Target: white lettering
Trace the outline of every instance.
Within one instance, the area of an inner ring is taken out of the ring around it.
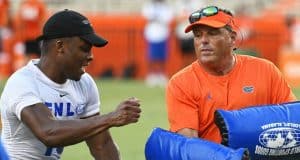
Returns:
[[[283,123],[283,126],[286,127],[300,128],[300,124],[292,123]]]
[[[259,146],[256,146],[255,150],[255,154],[262,155],[268,155],[269,151],[269,150],[270,149]]]
[[[266,129],[270,128],[281,127],[282,125],[282,123],[271,123],[269,124],[268,124],[261,126],[262,129]]]
[[[276,156],[280,156],[289,155],[296,154],[300,153],[300,147],[291,148],[285,149],[273,149],[265,148],[260,146],[256,146],[255,153],[255,154],[259,155]]]
[[[270,128],[283,127],[289,127],[296,128],[300,128],[300,124],[294,123],[289,123],[284,122],[280,123],[272,123],[261,126],[261,128],[265,130],[266,129]]]
[[[273,156],[288,155],[289,154],[289,150],[291,149],[270,149],[269,154],[269,155]]]
[[[300,153],[300,147],[294,147],[296,148],[291,148],[290,150],[290,154],[295,154]]]

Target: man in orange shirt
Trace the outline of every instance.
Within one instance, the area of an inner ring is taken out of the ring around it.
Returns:
[[[4,30],[8,27],[9,19],[10,18],[9,15],[9,1],[7,0],[0,0],[0,12],[1,10],[0,15],[0,54],[4,54],[2,53],[3,51],[3,36],[4,38],[3,33],[5,32]]]
[[[166,94],[168,113],[168,118],[170,125],[170,130],[189,137],[200,137],[215,142],[220,143],[221,139],[219,131],[217,127],[214,123],[214,113],[216,109],[221,109],[232,110],[244,108],[248,106],[272,104],[287,102],[297,100],[278,69],[273,63],[267,60],[259,58],[243,55],[238,55],[234,53],[235,43],[237,35],[237,27],[235,24],[233,15],[230,11],[213,6],[209,6],[191,14],[189,18],[190,24],[185,30],[185,32],[193,31],[195,51],[197,56],[197,60],[174,75],[169,82],[166,90]]]
[[[39,0],[23,0],[21,4],[20,5],[18,12],[17,31],[16,31],[19,36],[20,36],[19,39],[23,41],[25,45],[25,54],[27,59],[36,58],[40,56],[40,50],[38,44],[38,43],[35,39],[41,34],[43,23],[44,25],[45,18],[47,13],[46,8],[46,7],[43,1]]]

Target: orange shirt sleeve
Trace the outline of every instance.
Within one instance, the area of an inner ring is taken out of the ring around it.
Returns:
[[[272,62],[270,68],[270,73],[272,85],[271,84],[272,89],[271,94],[272,97],[271,102],[273,104],[283,103],[287,102],[296,101],[297,99],[295,95],[293,93],[290,87],[280,71]]]
[[[166,90],[166,99],[168,111],[168,118],[170,126],[170,130],[174,132],[184,128],[188,128],[196,130],[198,130],[199,124],[199,115],[198,117],[199,112],[199,108],[197,104],[197,102],[195,102],[194,98],[191,97],[191,93],[189,92],[189,88],[194,85],[187,83],[185,78],[176,78],[176,77],[170,80]]]

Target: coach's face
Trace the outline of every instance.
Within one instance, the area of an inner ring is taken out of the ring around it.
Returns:
[[[234,37],[232,37],[231,32],[224,28],[213,28],[208,26],[202,25],[198,25],[193,28],[194,37],[194,41],[195,51],[198,59],[200,63],[204,65],[219,64],[230,55],[234,45]]]
[[[81,77],[81,75],[85,73],[85,69],[93,59],[93,54],[92,56],[91,51],[92,45],[83,40],[78,37],[72,37],[67,41],[64,50],[63,58],[64,60],[63,69],[65,78],[78,81]]]

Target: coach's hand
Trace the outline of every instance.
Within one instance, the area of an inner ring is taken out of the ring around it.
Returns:
[[[110,118],[112,121],[112,125],[115,126],[121,126],[137,122],[140,116],[141,110],[139,101],[137,98],[133,97],[134,98],[130,98],[120,103],[115,111],[109,113]]]

